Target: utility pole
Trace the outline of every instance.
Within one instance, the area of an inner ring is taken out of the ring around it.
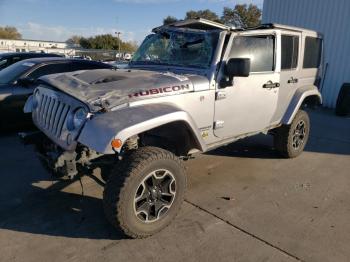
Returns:
[[[119,42],[118,45],[118,57],[120,61],[121,59],[121,52],[120,54],[121,48],[121,37],[120,39],[121,32],[115,32],[117,36]]]

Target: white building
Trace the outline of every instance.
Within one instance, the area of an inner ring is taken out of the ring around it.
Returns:
[[[24,39],[18,40],[4,39],[0,39],[0,52],[4,53],[5,52],[36,52],[55,53],[62,54],[70,56],[75,54],[75,50],[64,42],[45,41],[39,40],[30,40]]]
[[[297,26],[315,30],[323,34],[324,38],[325,56],[324,66],[326,67],[322,93],[324,100],[324,105],[328,107],[335,107],[336,102],[341,85],[345,82],[350,82],[350,0],[264,0],[263,11],[263,23],[276,23]]]

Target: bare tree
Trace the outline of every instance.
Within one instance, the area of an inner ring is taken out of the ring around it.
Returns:
[[[80,45],[80,42],[83,37],[82,36],[74,35],[72,37],[66,40],[66,43],[73,46],[77,46]]]

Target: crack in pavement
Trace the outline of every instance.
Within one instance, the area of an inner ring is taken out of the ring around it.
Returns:
[[[233,227],[243,233],[250,236],[259,241],[271,247],[288,256],[298,261],[305,262],[305,261],[298,257],[299,256],[294,255],[287,251],[279,247],[248,231],[232,223],[231,222],[220,217],[214,213],[186,199],[184,201],[191,205],[208,214],[220,220],[230,226]]]

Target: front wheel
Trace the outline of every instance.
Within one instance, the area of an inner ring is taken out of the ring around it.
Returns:
[[[184,198],[186,187],[186,179],[185,170],[180,159],[170,152],[159,148],[151,147],[145,147],[129,153],[125,158],[111,173],[105,187],[103,201],[105,214],[110,223],[117,228],[120,228],[127,235],[134,238],[145,238],[158,232],[170,224],[177,214],[182,204]]]
[[[283,156],[287,158],[294,158],[300,155],[303,151],[307,143],[309,137],[310,129],[310,120],[308,114],[304,110],[299,110],[295,117],[290,125],[284,125],[276,129],[276,132],[274,136],[274,144],[277,151]]]

